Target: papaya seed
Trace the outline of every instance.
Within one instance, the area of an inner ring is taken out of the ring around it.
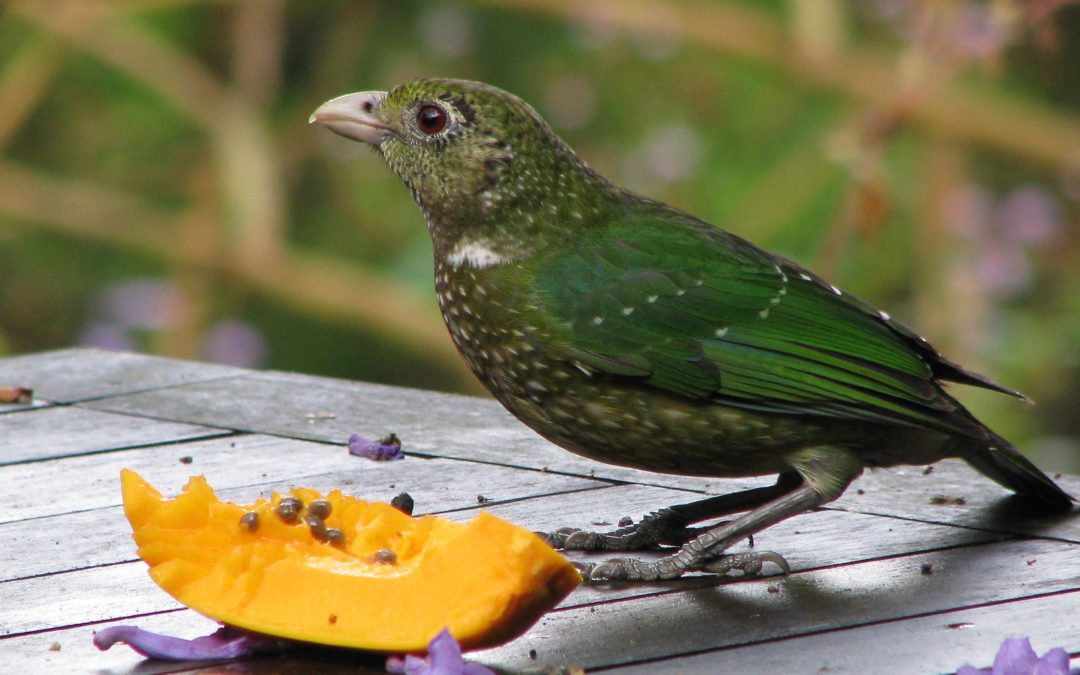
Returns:
[[[342,547],[345,543],[345,534],[341,529],[335,528],[326,528],[325,534],[326,542],[332,545]]]
[[[324,520],[332,513],[332,504],[328,501],[323,499],[319,499],[313,501],[307,505],[306,513],[310,516],[319,518]]]
[[[414,499],[406,492],[401,492],[391,500],[390,505],[408,515],[412,515],[414,507]]]
[[[244,514],[240,520],[240,526],[246,530],[253,533],[257,531],[259,527],[259,515],[257,511],[249,511]]]
[[[313,516],[308,516],[303,520],[309,527],[313,538],[320,542],[326,542],[328,529],[327,529],[324,521],[320,518]]]
[[[299,499],[292,497],[284,497],[275,508],[275,512],[282,521],[286,523],[292,523],[296,522],[304,505]]]

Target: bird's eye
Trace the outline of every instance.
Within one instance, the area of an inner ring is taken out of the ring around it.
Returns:
[[[438,105],[430,104],[426,104],[421,106],[417,113],[417,124],[419,128],[424,134],[431,135],[435,134],[443,130],[447,126],[448,120],[448,116],[446,111]]]

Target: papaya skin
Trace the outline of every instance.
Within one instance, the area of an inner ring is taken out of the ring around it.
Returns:
[[[369,502],[332,490],[325,496],[310,488],[294,488],[290,494],[306,504],[325,498],[333,508],[324,525],[344,531],[344,544],[318,542],[302,519],[289,525],[273,511],[283,496],[276,493],[246,506],[220,501],[202,476],[191,477],[179,496],[169,500],[134,471],[124,469],[120,475],[124,507],[141,558],[149,565],[152,579],[179,602],[221,623],[273,636],[312,643],[387,652],[421,652],[444,626],[465,649],[495,646],[519,636],[582,581],[572,564],[532,532],[483,511],[468,523],[458,523],[430,515],[413,518],[382,502]],[[240,524],[246,513],[256,513],[257,527]]]

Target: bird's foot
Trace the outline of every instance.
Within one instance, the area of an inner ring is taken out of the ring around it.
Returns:
[[[598,563],[575,562],[574,564],[587,583],[602,583],[614,581],[645,582],[677,578],[689,572],[702,572],[722,575],[732,571],[741,571],[744,576],[753,577],[760,576],[765,563],[771,563],[777,566],[784,575],[790,572],[790,566],[782,556],[771,551],[695,556],[686,554],[686,548],[676,554],[650,562],[629,558],[618,558]]]
[[[687,518],[670,508],[664,508],[645,517],[637,523],[607,533],[582,530],[570,527],[562,528],[549,533],[537,533],[556,549],[590,551],[630,551],[650,549],[663,545],[680,546],[701,534],[710,528],[688,526]]]

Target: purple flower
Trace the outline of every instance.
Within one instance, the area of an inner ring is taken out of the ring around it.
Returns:
[[[377,461],[386,461],[404,459],[404,454],[401,448],[401,442],[395,434],[392,433],[378,441],[371,441],[358,434],[352,434],[348,440],[349,453],[355,456],[362,457]]]
[[[202,339],[202,354],[210,362],[247,368],[258,368],[264,363],[267,352],[266,338],[252,325],[237,318],[229,318],[217,322],[208,328]]]
[[[191,640],[158,634],[130,625],[116,625],[94,632],[93,643],[101,650],[106,650],[118,642],[123,642],[140,654],[149,658],[170,661],[220,660],[280,653],[289,649],[293,645],[288,641],[244,631],[224,625],[211,635],[195,638]]]
[[[480,664],[463,661],[461,648],[446,628],[445,628],[430,641],[427,648],[428,656],[424,658],[409,654],[403,658],[395,656],[388,658],[385,669],[390,673],[401,675],[495,675],[494,671]]]
[[[966,663],[957,671],[956,675],[982,675],[988,673],[992,675],[1076,675],[1080,670],[1070,670],[1068,653],[1061,647],[1051,649],[1040,658],[1036,654],[1030,643],[1029,638],[1024,637],[1006,638],[998,652],[991,669],[978,669]]]

